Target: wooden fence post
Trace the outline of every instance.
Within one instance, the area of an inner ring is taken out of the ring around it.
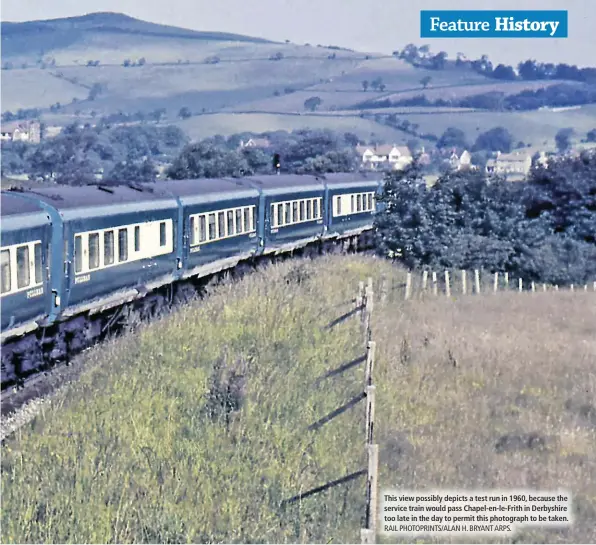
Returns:
[[[358,310],[359,308],[358,313],[362,314],[362,309],[364,302],[364,282],[360,280],[359,284],[359,288],[358,295],[356,301],[356,307]]]
[[[518,281],[518,291],[521,292],[523,291],[523,283],[522,278],[519,278]]]
[[[407,300],[410,298],[411,294],[412,274],[413,273],[409,272],[408,271],[406,279],[405,298]]]
[[[493,291],[496,293],[498,290],[498,283],[499,273],[497,272],[495,272],[494,276],[494,280]]]
[[[596,293],[596,281],[594,281],[593,284],[593,291],[595,291]]]
[[[466,270],[461,270],[462,290],[462,294],[465,295],[467,290],[466,291],[467,286],[466,285],[467,279],[467,275]]]
[[[380,292],[380,302],[381,304],[385,304],[387,300],[387,279],[386,275],[382,275],[381,277]]]
[[[422,274],[422,290],[425,291],[426,291],[428,282],[428,271],[426,270],[424,270]]]
[[[369,341],[367,344],[366,365],[365,378],[365,386],[372,385],[372,379],[374,368],[375,351],[376,343],[373,341]]]
[[[448,270],[446,270],[445,273],[445,284],[446,296],[449,297],[451,296],[450,275]]]
[[[476,294],[479,294],[480,292],[480,281],[479,270],[477,269],[473,272],[475,272],[475,288]]]
[[[558,291],[559,290],[559,286],[557,285],[555,285],[555,291]]]
[[[570,291],[573,292],[574,292],[574,284],[571,284],[570,287]]]
[[[531,291],[534,292],[536,291],[535,287],[535,283],[533,280],[531,283]]]
[[[438,295],[438,294],[437,273],[434,270],[432,273],[433,291],[433,295]]]
[[[508,290],[509,288],[509,273],[507,272],[505,272],[505,289]]]
[[[545,283],[543,283],[542,286],[542,291],[545,292],[547,291],[547,287]]]
[[[588,286],[586,283],[584,286],[584,291],[587,292],[588,290]]]

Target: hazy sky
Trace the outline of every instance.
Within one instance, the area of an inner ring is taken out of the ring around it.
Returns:
[[[593,65],[596,48],[596,0],[449,0],[387,0],[383,1],[361,0],[80,0],[2,0],[2,21],[18,21],[72,16],[98,11],[122,12],[144,20],[200,30],[225,31],[262,37],[282,41],[286,39],[299,43],[340,45],[360,50],[390,52],[411,42],[416,44],[429,43],[432,51],[445,50],[453,57],[459,50],[471,58],[486,53],[494,61],[515,64],[520,60],[528,58],[552,62],[568,62],[582,66]],[[567,9],[569,13],[569,37],[565,39],[420,39],[419,14],[420,9]]]

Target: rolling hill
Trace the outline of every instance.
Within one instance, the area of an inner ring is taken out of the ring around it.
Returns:
[[[193,138],[238,132],[318,127],[354,132],[364,139],[377,138],[398,143],[405,142],[411,135],[375,121],[374,115],[384,113],[377,108],[368,109],[366,104],[389,98],[397,100],[425,93],[430,98],[448,96],[461,97],[491,91],[513,94],[561,82],[532,82],[491,80],[468,69],[452,67],[438,72],[417,68],[392,56],[368,52],[356,52],[338,47],[277,43],[262,38],[217,32],[197,31],[151,23],[116,13],[94,13],[78,17],[17,23],[2,22],[2,112],[37,107],[47,124],[62,125],[73,121],[90,122],[99,117],[120,112],[128,114],[166,109],[162,122],[179,124]],[[400,108],[398,117],[420,125],[426,132],[440,135],[446,125],[461,126],[471,139],[475,133],[500,125],[513,128],[515,139],[534,145],[551,144],[558,128],[577,125],[578,132],[595,124],[593,107],[588,106],[574,111],[573,117],[549,112],[478,112],[454,108],[448,116],[442,108]],[[303,102],[314,95],[322,101],[316,112],[307,111]],[[382,78],[383,88],[363,90],[363,80],[369,82]],[[184,106],[193,114],[189,119],[180,119],[177,114]],[[421,81],[426,75],[431,78],[424,90]],[[363,119],[365,113],[372,114],[371,118]]]

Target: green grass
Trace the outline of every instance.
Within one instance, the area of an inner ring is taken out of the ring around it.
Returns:
[[[364,467],[364,406],[360,404],[313,433],[305,428],[362,391],[364,369],[360,366],[319,382],[316,378],[363,354],[363,333],[355,317],[328,330],[325,325],[351,309],[358,282],[372,276],[376,285],[372,335],[378,346],[374,373],[377,392],[375,439],[380,445],[380,492],[387,489],[486,488],[571,489],[576,510],[574,527],[561,533],[536,529],[520,533],[516,542],[592,542],[596,537],[593,521],[596,514],[596,429],[591,419],[596,391],[592,377],[596,346],[592,333],[596,314],[595,293],[515,293],[451,298],[422,296],[404,303],[401,288],[405,273],[382,260],[360,257],[327,257],[314,261],[293,261],[263,269],[239,282],[215,287],[205,300],[193,302],[175,313],[81,356],[85,370],[78,381],[66,387],[35,421],[2,446],[2,542],[88,542],[97,543],[168,542],[358,542],[364,507],[364,480],[340,486],[282,509],[280,501]],[[498,452],[494,446],[503,435],[533,432],[544,438],[544,448]],[[222,399],[242,401],[240,409],[224,415]]]
[[[218,113],[217,114],[197,116],[175,123],[193,139],[201,139],[215,134],[228,135],[245,131],[260,133],[265,131],[327,128],[333,130],[341,132],[353,132],[363,139],[367,140],[377,137],[396,144],[404,143],[411,137],[405,133],[368,119],[363,119],[357,116],[313,115],[302,115],[255,113],[247,114]]]

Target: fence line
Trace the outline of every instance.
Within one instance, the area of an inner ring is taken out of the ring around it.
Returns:
[[[371,320],[374,296],[372,278],[369,277],[364,296],[364,303],[363,307],[366,348],[366,361],[365,382],[364,386],[366,395],[366,441],[365,445],[367,456],[366,502],[365,515],[365,527],[361,529],[361,542],[367,544],[376,542],[378,511],[378,445],[374,441],[375,401],[376,386],[374,384],[375,343],[372,339]],[[381,288],[381,294],[386,293],[386,287],[383,281]]]
[[[443,280],[441,288],[439,286],[439,277],[436,271],[422,270],[421,293],[428,293],[429,289],[429,277],[430,275],[432,287],[432,294],[436,296],[440,292],[450,297],[456,287],[455,276],[452,278],[450,270],[444,270]],[[496,293],[500,291],[509,291],[511,278],[508,272],[503,273],[493,272],[492,292]],[[517,279],[517,292],[523,292],[525,291],[535,293],[539,291],[536,282],[532,281],[525,283],[522,277]],[[483,293],[481,279],[480,270],[476,269],[473,272],[473,282],[470,294],[479,294]],[[406,283],[400,286],[405,286],[405,300],[410,299],[413,294],[413,285],[414,273],[409,270],[406,275]],[[570,284],[567,291],[574,292],[582,291],[587,292],[592,291],[596,292],[596,281],[593,281],[590,290],[590,284],[587,283],[583,285]],[[461,280],[461,295],[468,295],[468,271],[462,269],[460,272]],[[549,285],[542,283],[542,293],[550,290],[559,291],[560,285]],[[386,300],[386,293],[382,293],[382,301]],[[491,292],[490,288],[486,288],[485,292]],[[501,274],[503,277],[503,287],[501,281]]]

